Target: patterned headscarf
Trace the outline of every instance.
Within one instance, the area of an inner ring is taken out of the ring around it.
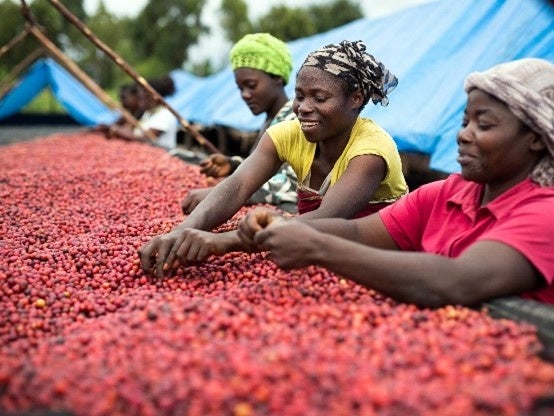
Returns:
[[[548,150],[547,154],[537,164],[531,174],[531,179],[542,186],[554,186],[554,65],[546,60],[535,58],[526,58],[497,65],[486,71],[473,73],[466,78],[465,85],[466,92],[476,88],[491,94],[506,104],[516,117],[540,135]]]
[[[323,70],[336,76],[343,80],[354,89],[360,88],[364,96],[364,107],[371,99],[375,105],[378,101],[385,107],[388,103],[387,94],[397,86],[398,80],[384,65],[371,55],[365,52],[366,48],[362,41],[350,42],[352,41],[343,41],[338,44],[333,44],[325,46],[309,54],[302,66],[313,66]]]
[[[282,77],[286,85],[292,70],[292,57],[287,44],[267,33],[246,34],[232,48],[230,52],[230,59],[233,71],[239,68],[251,68]]]

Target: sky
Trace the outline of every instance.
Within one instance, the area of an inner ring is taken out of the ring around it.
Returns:
[[[220,18],[219,11],[221,0],[207,0],[204,8],[202,17],[203,23],[210,27],[210,34],[201,36],[198,44],[189,50],[190,62],[200,62],[209,59],[216,68],[224,66],[227,60],[227,54],[231,46],[225,39],[222,31],[218,24]],[[120,17],[124,16],[135,17],[147,3],[147,0],[84,0],[84,7],[87,13],[92,14],[96,11],[100,1],[104,2],[105,7],[112,13]],[[379,17],[411,6],[435,0],[358,0],[365,17]],[[296,0],[246,0],[251,20],[268,12],[272,6],[283,5],[294,7],[322,4],[328,3],[330,0],[304,0],[300,2]]]

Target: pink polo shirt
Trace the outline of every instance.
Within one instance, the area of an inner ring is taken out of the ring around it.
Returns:
[[[521,295],[554,305],[554,223],[552,216],[554,209],[554,187],[542,188],[529,179],[524,180],[485,206],[480,207],[479,202],[483,189],[483,185],[464,180],[459,174],[453,174],[443,181],[438,181],[422,186],[390,206],[382,209],[379,213],[389,233],[401,250],[433,253],[456,258],[467,248],[479,240],[492,240],[501,242],[510,246],[526,257],[541,274],[545,281],[545,287]]]

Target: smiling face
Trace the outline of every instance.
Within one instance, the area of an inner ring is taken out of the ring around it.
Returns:
[[[302,130],[307,140],[311,142],[326,141],[330,139],[343,139],[349,135],[359,113],[360,108],[363,102],[363,96],[359,90],[352,93],[347,92],[346,84],[334,75],[312,66],[305,66],[299,71],[296,78],[295,97],[293,103],[293,109],[301,124]]]
[[[465,179],[507,189],[527,177],[539,159],[544,149],[544,144],[537,135],[520,121],[509,109],[505,104],[489,94],[478,89],[474,89],[468,93],[468,98],[462,128],[458,135],[458,147],[459,155],[457,159],[461,166],[462,175]]]
[[[253,114],[258,115],[264,113],[275,113],[274,109],[279,109],[281,103],[279,102],[284,90],[284,81],[279,77],[271,75],[259,70],[251,68],[239,68],[234,71],[235,80],[243,99]]]

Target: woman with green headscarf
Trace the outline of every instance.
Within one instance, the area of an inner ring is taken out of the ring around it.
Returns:
[[[254,150],[267,127],[280,121],[294,119],[295,115],[292,111],[292,100],[289,100],[285,92],[285,87],[288,83],[292,67],[292,57],[288,47],[284,42],[267,33],[257,33],[246,35],[234,45],[230,52],[230,60],[236,82],[242,98],[254,115],[265,114],[266,118],[250,151]],[[296,212],[296,177],[294,171],[285,163],[280,171],[258,189],[248,200],[247,204],[267,203],[292,212]],[[233,172],[244,159],[239,156],[228,156],[219,153],[211,155],[200,163],[200,171],[208,176],[219,178],[227,176]],[[190,190],[182,204],[183,213],[191,212],[207,195],[212,188]]]
[[[407,194],[407,187],[402,171],[400,156],[392,137],[370,119],[360,117],[360,112],[369,101],[386,105],[388,93],[396,86],[397,80],[382,63],[366,52],[362,42],[343,41],[339,44],[326,46],[310,54],[297,73],[293,109],[298,119],[277,123],[266,130],[253,152],[237,169],[233,174],[218,184],[194,210],[185,212],[189,216],[169,233],[155,237],[139,250],[143,271],[161,276],[188,262],[203,260],[209,255],[243,248],[236,232],[214,234],[200,230],[211,230],[231,218],[255,191],[285,163],[289,164],[295,172],[300,184],[297,191],[299,215],[301,219],[360,217],[376,211]]]

